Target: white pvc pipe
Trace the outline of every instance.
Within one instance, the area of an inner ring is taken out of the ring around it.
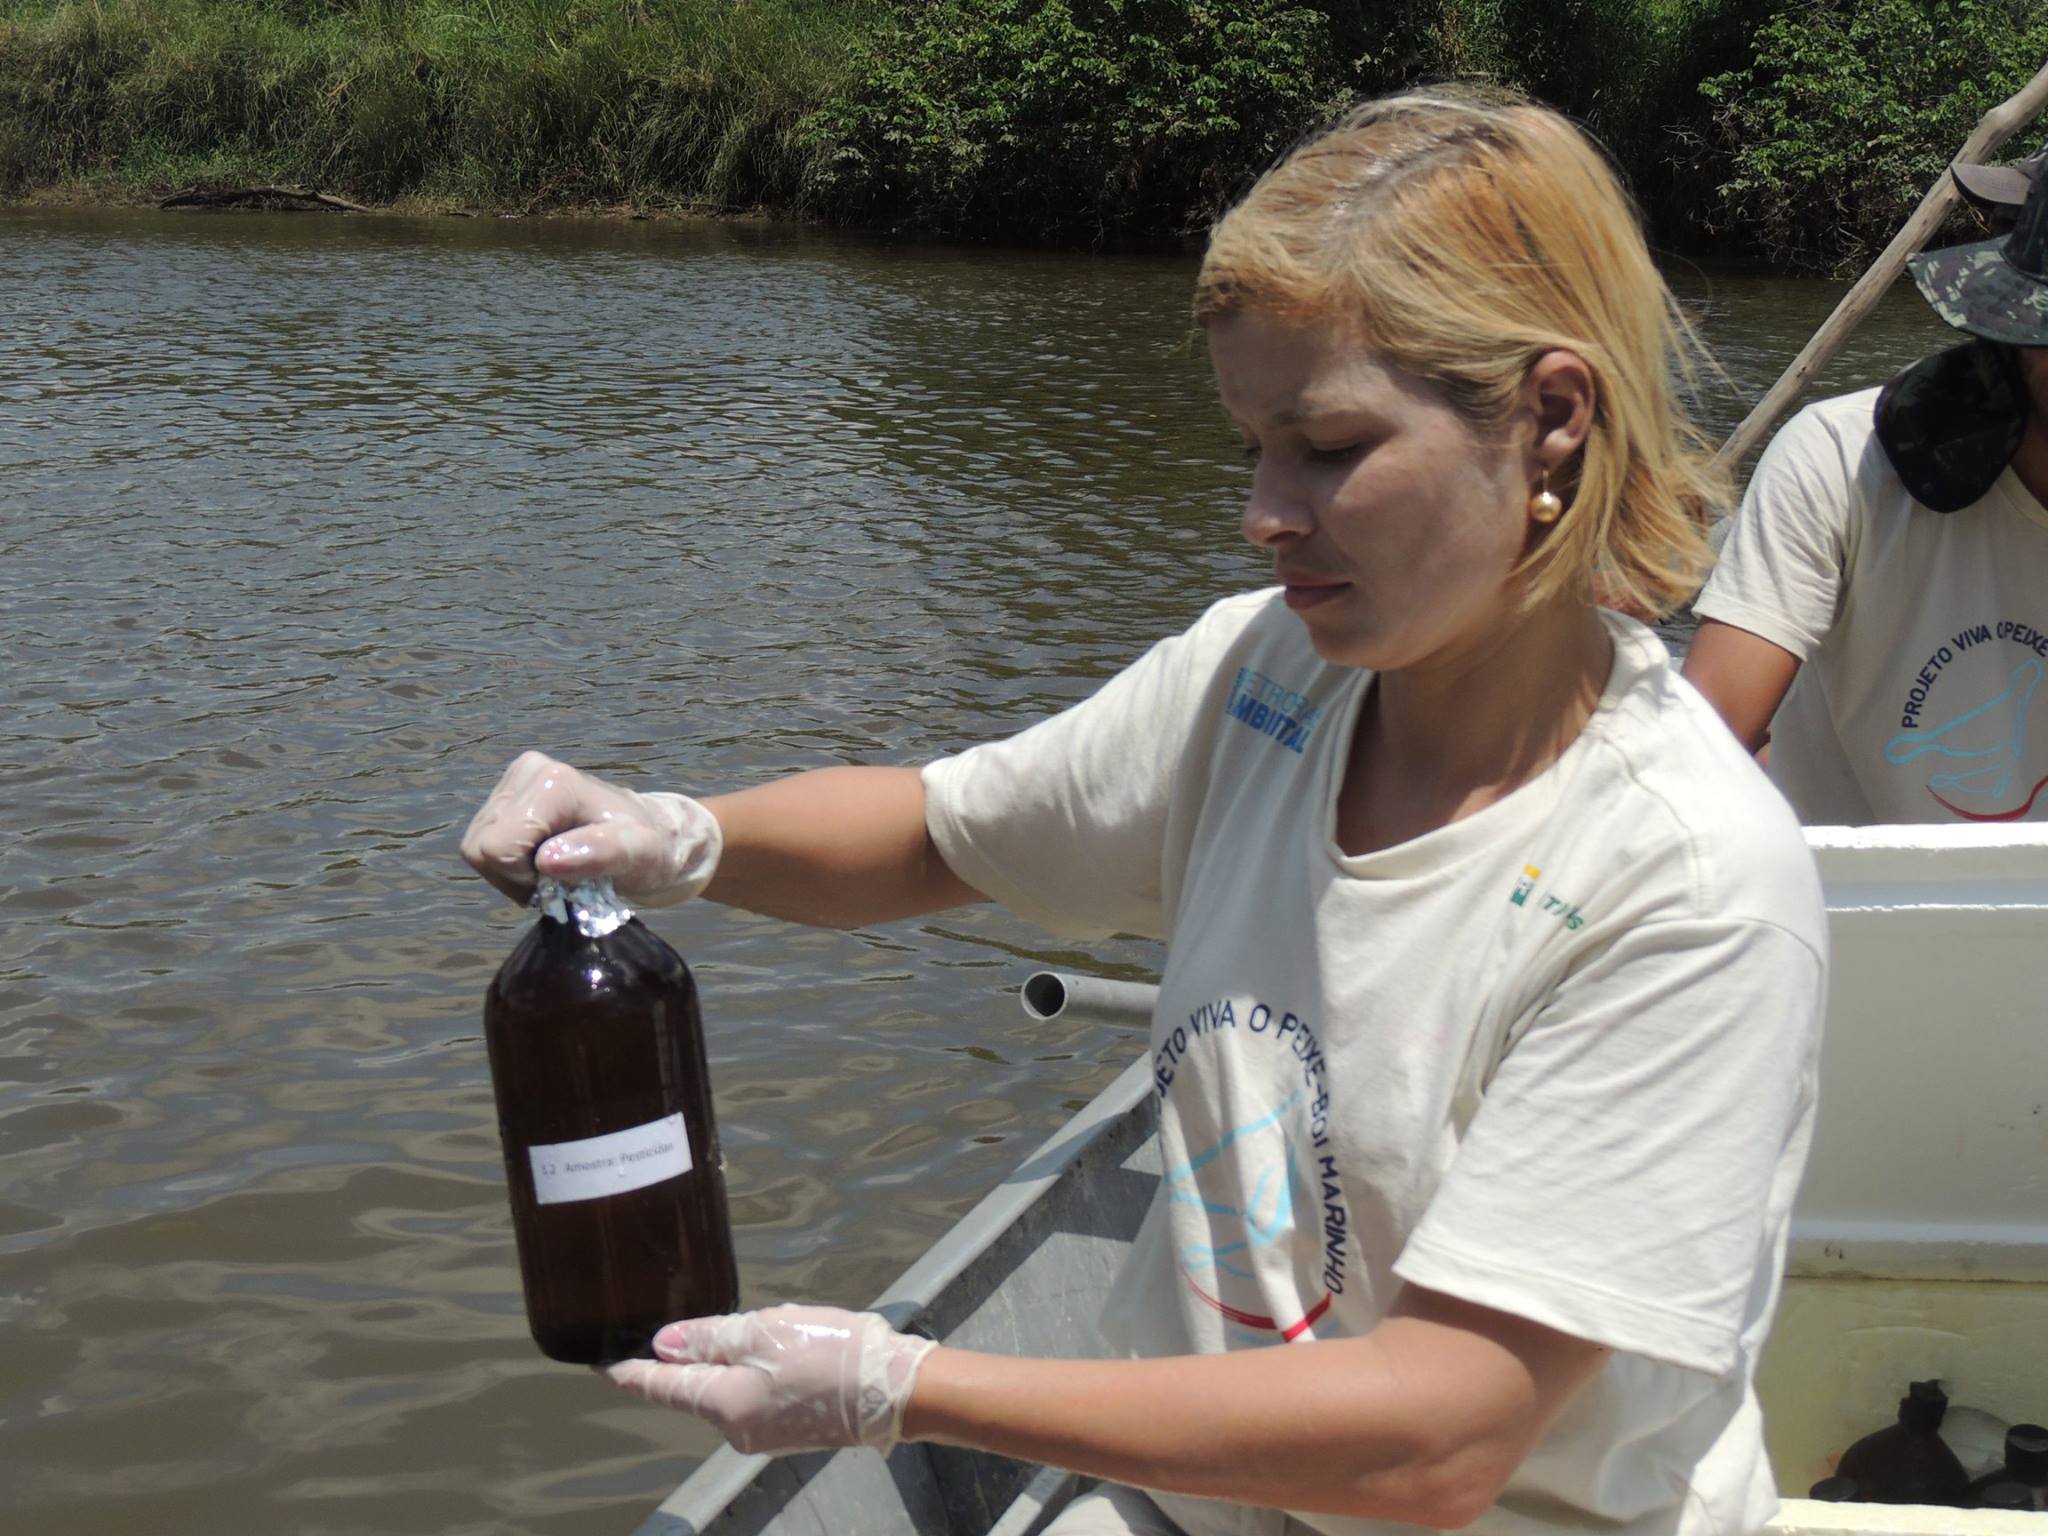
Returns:
[[[1028,976],[1020,992],[1020,1003],[1027,1014],[1038,1021],[1060,1018],[1089,1022],[1149,1027],[1157,998],[1157,986],[1049,971],[1040,971]]]

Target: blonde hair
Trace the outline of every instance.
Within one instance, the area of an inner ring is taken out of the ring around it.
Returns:
[[[1712,559],[1703,531],[1729,490],[1680,394],[1711,361],[1652,263],[1633,203],[1595,145],[1563,116],[1509,92],[1433,87],[1364,103],[1284,157],[1214,228],[1194,301],[1199,324],[1251,308],[1285,321],[1341,325],[1361,345],[1432,385],[1479,431],[1497,431],[1513,408],[1528,368],[1550,349],[1567,349],[1584,360],[1596,385],[1592,427],[1577,461],[1555,487],[1570,505],[1521,562],[1524,601],[1532,605],[1575,591],[1648,617],[1664,615],[1693,594]]]

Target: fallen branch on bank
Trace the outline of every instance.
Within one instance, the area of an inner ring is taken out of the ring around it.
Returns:
[[[249,209],[297,211],[369,212],[364,206],[326,193],[297,188],[275,187],[188,189],[164,198],[157,206],[161,209]]]

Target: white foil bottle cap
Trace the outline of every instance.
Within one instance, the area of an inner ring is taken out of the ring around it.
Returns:
[[[612,933],[633,917],[633,911],[616,894],[609,878],[567,886],[551,877],[539,876],[530,902],[544,917],[563,923],[572,922],[584,937],[600,938]]]

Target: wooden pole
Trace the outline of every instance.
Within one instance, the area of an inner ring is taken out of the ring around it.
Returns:
[[[1938,230],[1961,197],[1953,178],[1945,169],[1898,233],[1845,296],[1773,386],[1741,422],[1720,450],[1716,461],[1732,472],[1782,422],[1815,374],[1836,353],[1848,335],[1874,307],[1912,255]],[[1956,157],[1958,163],[1980,163],[2048,107],[2048,63],[2020,91],[1985,114]]]

